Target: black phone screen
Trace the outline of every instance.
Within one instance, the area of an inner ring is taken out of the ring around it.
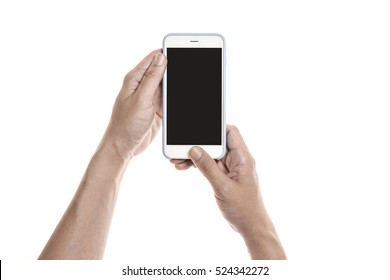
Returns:
[[[222,130],[222,78],[223,74],[222,65],[222,48],[167,48],[167,56],[168,60],[166,86],[166,121],[167,145],[222,145],[222,140],[221,132]]]

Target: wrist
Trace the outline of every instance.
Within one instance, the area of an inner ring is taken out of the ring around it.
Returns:
[[[114,190],[115,194],[117,190],[118,190],[122,176],[126,169],[130,158],[125,158],[120,154],[112,143],[103,139],[92,157],[82,180],[81,186],[86,189],[91,188],[95,188],[104,189],[108,191]]]
[[[127,149],[119,139],[109,137],[105,135],[98,147],[96,153],[98,153],[103,152],[103,153],[108,155],[114,160],[120,161],[124,163],[128,163],[134,156],[134,154],[131,150]]]
[[[252,259],[269,259],[273,260],[278,259],[286,259],[285,253],[281,243],[278,237],[275,229],[271,221],[267,221],[269,222],[263,224],[256,227],[250,232],[242,235],[243,237],[249,253]]]

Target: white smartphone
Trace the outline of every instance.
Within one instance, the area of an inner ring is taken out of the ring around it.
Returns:
[[[163,51],[168,60],[167,68],[163,81],[163,152],[166,157],[172,159],[187,159],[190,148],[194,146],[202,147],[212,158],[219,159],[225,155],[226,147],[225,100],[225,41],[223,36],[219,34],[171,34],[165,35],[163,42]]]

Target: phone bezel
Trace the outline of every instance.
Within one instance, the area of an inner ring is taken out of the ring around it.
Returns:
[[[168,145],[167,140],[166,105],[167,91],[166,87],[167,71],[164,73],[163,84],[163,154],[170,159],[188,159],[188,151],[194,146],[198,146],[205,150],[212,158],[219,159],[225,155],[226,149],[226,133],[225,110],[225,39],[221,34],[215,33],[170,33],[165,36],[163,40],[163,53],[167,56],[167,48],[214,48],[222,48],[222,86],[222,110],[221,141],[221,145]]]

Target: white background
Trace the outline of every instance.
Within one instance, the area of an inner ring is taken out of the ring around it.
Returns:
[[[321,260],[346,261],[366,259],[388,259],[390,249],[389,200],[390,176],[390,79],[390,9],[386,1],[197,1],[0,1],[0,259],[36,259],[75,192],[85,169],[106,127],[113,103],[125,74],[153,49],[160,48],[165,34],[172,32],[219,32],[225,36],[227,43],[227,122],[238,126],[256,160],[264,199],[289,258],[293,260]],[[151,146],[131,162],[123,180],[105,255],[107,260],[134,260],[237,261],[249,258],[241,238],[225,223],[217,208],[210,186],[196,169],[179,173],[162,155],[160,133]]]

